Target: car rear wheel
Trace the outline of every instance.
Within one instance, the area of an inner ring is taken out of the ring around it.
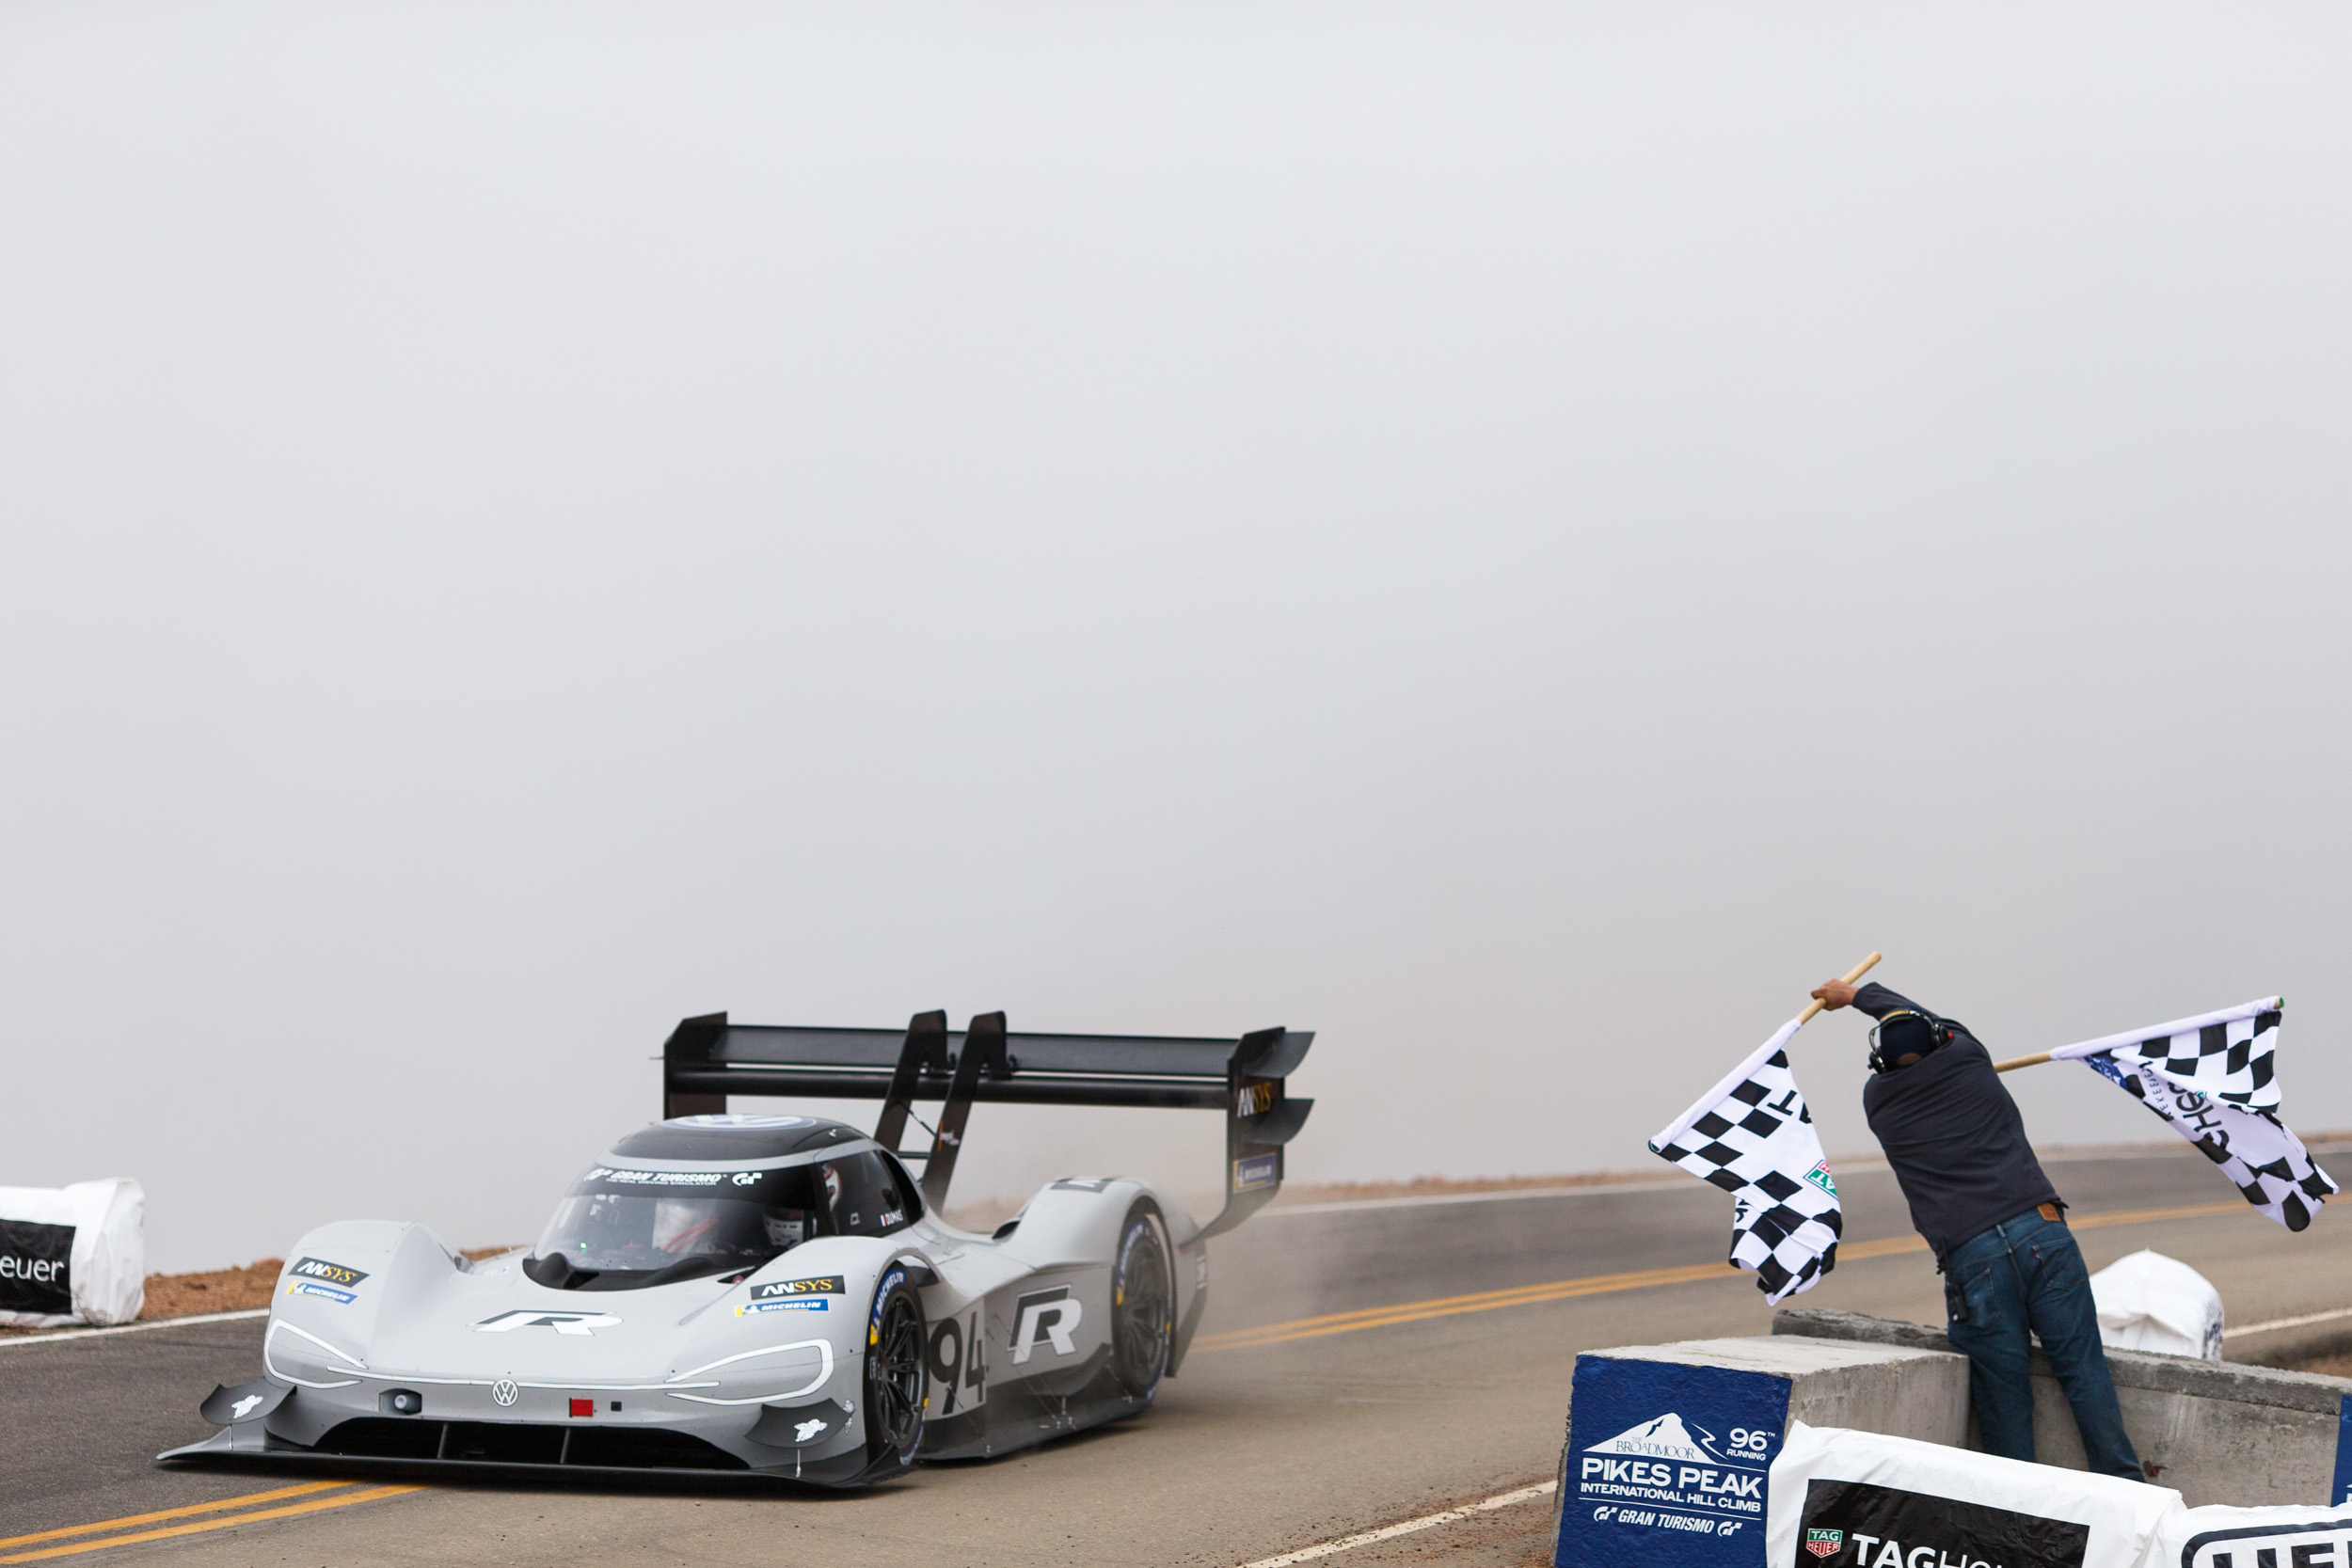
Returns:
[[[1149,1403],[1166,1371],[1172,1338],[1175,1310],[1172,1266],[1164,1221],[1154,1205],[1139,1201],[1129,1210],[1114,1268],[1112,1316],[1112,1366],[1118,1379],[1132,1397]]]
[[[912,1467],[922,1439],[926,1413],[925,1323],[920,1303],[902,1265],[893,1265],[879,1282],[870,1313],[863,1384],[868,1455],[876,1470],[885,1474]]]

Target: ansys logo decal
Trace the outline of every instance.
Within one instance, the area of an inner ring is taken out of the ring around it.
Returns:
[[[370,1276],[364,1272],[319,1259],[306,1257],[296,1261],[289,1271],[290,1275],[317,1280],[337,1287],[352,1287]]]
[[[620,1326],[624,1320],[611,1313],[582,1311],[516,1309],[496,1315],[472,1325],[475,1332],[502,1333],[523,1328],[550,1328],[559,1334],[582,1337],[592,1336],[596,1329]]]
[[[286,1293],[329,1300],[341,1305],[351,1305],[357,1298],[353,1288],[369,1276],[367,1273],[320,1259],[306,1257],[290,1266]]]

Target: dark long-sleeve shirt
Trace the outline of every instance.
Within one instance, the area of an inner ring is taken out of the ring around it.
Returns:
[[[1947,1020],[1957,1037],[1911,1067],[1871,1075],[1863,1091],[1866,1115],[1904,1192],[1915,1226],[1942,1259],[1959,1245],[1992,1226],[2058,1199],[2026,1140],[2019,1112],[1994,1069],[1991,1055],[1964,1028]],[[1920,1010],[1917,1005],[1874,982],[1859,989],[1853,1006],[1877,1019],[1898,1009]]]

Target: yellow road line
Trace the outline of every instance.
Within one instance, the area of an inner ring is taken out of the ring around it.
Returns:
[[[1211,1352],[1327,1336],[1436,1317],[1470,1313],[1592,1294],[1713,1278],[1738,1278],[1739,1272],[1726,1263],[1717,1262],[1568,1279],[1460,1296],[1408,1303],[1284,1322],[1207,1337],[1195,1342],[1195,1351]]]
[[[207,1521],[137,1532],[0,1557],[0,1564],[23,1563],[105,1549],[123,1544],[181,1536],[234,1527],[261,1520],[289,1517],[423,1490],[420,1484],[389,1485]]]
[[[354,1484],[345,1481],[321,1481],[303,1483],[202,1503],[7,1538],[0,1538],[0,1547],[18,1546],[76,1535],[120,1528],[206,1513],[239,1508]]]
[[[2107,1212],[2080,1216],[2069,1216],[2067,1223],[2072,1228],[2086,1229],[2177,1218],[2198,1217],[2235,1212],[2249,1212],[2249,1207],[2242,1200],[2177,1207]]]
[[[1276,1344],[1436,1318],[1657,1286],[1734,1276],[1739,1272],[1726,1263],[1709,1263],[1581,1277],[1288,1321],[1206,1337],[1194,1342],[1193,1351],[1204,1353]],[[2239,1200],[2193,1205],[2108,1212],[2068,1218],[2071,1227],[2083,1229],[2230,1213],[2247,1207]],[[1840,1245],[1839,1261],[1928,1251],[1927,1242],[1915,1234]]]

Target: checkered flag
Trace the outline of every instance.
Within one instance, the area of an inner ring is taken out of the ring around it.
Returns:
[[[2183,1085],[2147,1060],[2118,1050],[2082,1057],[2089,1066],[2130,1093],[2203,1152],[2259,1211],[2292,1231],[2303,1231],[2325,1198],[2338,1191],[2337,1184],[2311,1157],[2299,1138],[2269,1111],[2241,1108]]]
[[[1815,1126],[1793,1077],[1784,1047],[1802,1023],[1793,1019],[1683,1115],[1649,1142],[1652,1151],[1735,1196],[1731,1263],[1758,1275],[1758,1286],[1772,1303],[1804,1291],[1833,1268],[1842,1220],[1839,1199]]]
[[[2052,1059],[2111,1057],[2128,1075],[2143,1066],[2182,1089],[2207,1097],[2225,1105],[2275,1113],[2280,1102],[2274,1060],[2282,1013],[2282,998],[2272,996],[2208,1014],[2060,1048],[2051,1053]]]

